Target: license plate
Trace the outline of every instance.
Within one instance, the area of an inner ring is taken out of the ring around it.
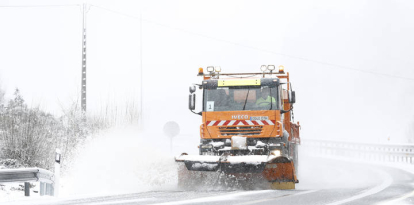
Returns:
[[[252,121],[259,120],[269,120],[269,117],[267,116],[257,116],[253,117],[250,117],[251,122]]]

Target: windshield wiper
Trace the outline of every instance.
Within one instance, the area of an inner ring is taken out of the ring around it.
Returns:
[[[247,94],[243,108],[243,110],[245,110],[245,106],[246,106],[249,93],[249,89],[250,91],[249,87],[248,90]]]

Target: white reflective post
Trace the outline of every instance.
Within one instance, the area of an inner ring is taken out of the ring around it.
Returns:
[[[57,148],[56,150],[55,159],[55,169],[54,189],[54,196],[59,196],[59,192],[60,184],[59,182],[60,178],[60,167],[61,157],[61,153],[60,149]]]

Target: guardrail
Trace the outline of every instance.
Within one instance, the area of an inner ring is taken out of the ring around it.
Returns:
[[[56,149],[55,158],[55,165],[54,169],[55,173],[44,169],[38,168],[30,168],[8,169],[0,169],[0,183],[24,182],[25,196],[30,196],[30,182],[40,182],[40,188],[39,186],[41,196],[46,195],[55,196],[59,196],[59,186],[60,170],[61,154],[60,149]]]
[[[403,163],[414,164],[414,144],[396,144],[374,143],[361,143],[342,141],[317,140],[309,139],[302,139],[302,143],[306,149],[311,149],[311,154],[318,155],[324,155],[337,156],[356,159],[372,161],[394,162]]]
[[[54,196],[54,173],[50,172],[50,171],[39,168],[23,168],[21,169],[4,169],[0,170],[0,183],[21,182],[25,182],[25,196],[29,196],[30,190],[30,182],[40,182],[40,196],[47,195]]]

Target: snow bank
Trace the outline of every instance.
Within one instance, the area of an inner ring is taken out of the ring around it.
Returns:
[[[2,202],[6,202],[15,201],[27,198],[29,198],[24,196],[24,183],[2,183],[4,184],[0,184],[0,203]],[[39,190],[39,183],[35,182],[30,184],[35,185],[37,186],[31,188],[30,191],[30,197],[32,198],[36,198],[40,197]]]

